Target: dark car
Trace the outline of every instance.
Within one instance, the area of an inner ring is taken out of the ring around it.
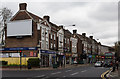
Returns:
[[[112,66],[110,62],[104,62],[103,67],[111,67]]]

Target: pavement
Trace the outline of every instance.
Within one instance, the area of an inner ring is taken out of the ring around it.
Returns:
[[[88,66],[92,64],[75,64],[71,65],[67,65],[64,67],[65,66],[56,68],[50,67],[43,67],[37,68],[33,67],[30,69],[26,68],[28,67],[24,68],[20,68],[22,69],[18,68],[0,68],[0,70],[50,70],[61,69],[70,68],[82,66]]]
[[[113,79],[120,79],[120,66],[118,70],[116,68],[114,72],[110,71],[107,75],[108,78]]]

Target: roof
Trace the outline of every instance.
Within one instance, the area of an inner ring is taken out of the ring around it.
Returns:
[[[38,19],[44,20],[42,18],[32,13],[27,11],[34,20],[40,20]]]
[[[41,20],[43,19],[38,16],[32,13],[25,10],[21,10],[19,11],[12,17],[10,21],[17,20],[29,19],[33,19],[33,20],[38,22],[40,18]]]

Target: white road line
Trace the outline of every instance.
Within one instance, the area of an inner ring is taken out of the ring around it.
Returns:
[[[42,79],[50,78],[48,76],[43,78]]]
[[[66,70],[68,71],[64,71],[66,72],[73,71],[71,70]]]
[[[75,75],[79,73],[80,72],[77,72],[70,75]]]
[[[60,72],[56,72],[54,73],[50,73],[54,75],[55,74],[62,73]]]
[[[67,77],[65,76],[64,76],[62,77]]]
[[[41,75],[39,76],[34,76],[37,77],[44,77],[46,75]]]
[[[82,72],[86,72],[88,70],[83,70],[85,71],[80,71]]]

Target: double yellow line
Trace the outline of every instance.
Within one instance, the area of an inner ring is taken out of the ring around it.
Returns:
[[[101,76],[102,79],[106,79],[105,76],[106,74],[112,70],[112,68],[110,68],[110,69],[103,73]]]

